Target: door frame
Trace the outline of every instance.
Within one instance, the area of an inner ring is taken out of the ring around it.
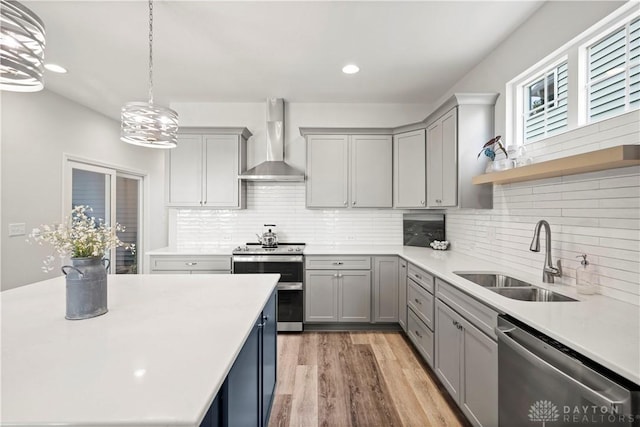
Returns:
[[[69,213],[69,207],[72,203],[72,170],[74,166],[79,166],[84,170],[101,173],[108,173],[111,177],[110,196],[112,201],[110,205],[110,217],[115,219],[116,215],[116,180],[118,176],[140,180],[140,191],[143,193],[138,197],[139,209],[138,228],[139,232],[139,242],[136,248],[139,275],[144,271],[145,263],[144,250],[147,246],[149,237],[145,231],[144,224],[149,223],[148,212],[150,210],[145,208],[149,205],[149,184],[148,173],[145,171],[66,153],[63,153],[62,170],[62,207],[61,218],[63,222]],[[110,259],[115,259],[115,249],[110,251]],[[115,274],[111,270],[109,274]]]

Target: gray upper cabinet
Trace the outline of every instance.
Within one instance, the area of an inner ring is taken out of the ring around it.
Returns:
[[[374,281],[373,285],[374,289],[373,299],[374,309],[374,318],[375,322],[385,322],[394,323],[398,322],[398,257],[394,256],[388,256],[384,257],[374,257]]]
[[[357,207],[392,207],[392,143],[390,135],[323,135],[307,135],[307,166],[306,203],[307,207]]]
[[[427,128],[427,203],[429,207],[451,207],[457,205],[457,189],[458,185],[457,176],[457,111],[455,107]]]
[[[350,200],[352,207],[392,207],[392,141],[391,136],[383,135],[352,135],[350,139],[350,150],[351,166],[350,170],[351,186]]]
[[[244,184],[238,180],[238,174],[246,169],[246,141],[251,134],[246,128],[183,128],[178,138],[178,146],[167,152],[168,188],[168,206],[179,207],[245,208]]]
[[[306,207],[346,207],[348,203],[348,136],[342,135],[309,135],[307,139],[307,162],[306,171],[307,175],[306,186]]]
[[[415,131],[394,135],[393,140],[394,159],[393,176],[394,199],[393,206],[397,208],[424,208],[426,205],[426,198],[425,129],[420,129]]]
[[[427,197],[429,208],[451,207],[468,208],[493,208],[493,184],[473,185],[472,178],[483,173],[486,162],[476,157],[484,143],[494,137],[494,107],[498,94],[492,93],[457,93],[439,107],[424,121],[427,125]]]

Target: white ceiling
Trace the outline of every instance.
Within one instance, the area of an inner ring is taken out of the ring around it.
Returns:
[[[167,105],[172,102],[261,102],[268,97],[282,97],[291,102],[418,103],[430,104],[437,100],[541,5],[541,1],[456,1],[318,2],[162,1],[154,2],[154,84],[155,102]],[[47,34],[46,61],[64,65],[70,72],[63,76],[46,71],[46,88],[117,119],[120,108],[127,101],[146,101],[148,84],[148,2],[138,1],[55,1],[25,2],[45,23]],[[342,65],[353,62],[360,66],[362,72],[349,76],[341,72]]]

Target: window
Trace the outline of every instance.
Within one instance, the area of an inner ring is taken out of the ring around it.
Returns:
[[[623,113],[640,106],[640,19],[636,19],[626,25],[611,32],[592,45],[588,47],[588,81],[587,88],[589,121],[599,120]]]
[[[567,94],[568,90],[567,79],[567,61],[539,75],[523,87],[524,93],[523,97],[525,104],[523,109],[524,113],[524,142],[529,142],[558,132],[567,128]]]
[[[506,126],[507,144],[516,145],[539,142],[551,136],[632,111],[640,109],[640,12],[636,2],[627,2],[602,20],[508,82],[506,86]]]

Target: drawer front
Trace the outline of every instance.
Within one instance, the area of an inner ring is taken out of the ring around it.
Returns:
[[[433,351],[434,347],[433,332],[421,321],[413,310],[409,309],[408,312],[408,321],[407,330],[409,338],[414,344],[429,366],[433,368]]]
[[[355,270],[371,270],[371,257],[365,256],[307,256],[305,259],[305,266],[307,270],[342,270],[346,269]]]
[[[437,297],[439,299],[456,311],[483,332],[490,337],[497,340],[494,329],[497,325],[497,319],[498,313],[492,309],[438,278],[436,279]]]
[[[205,270],[212,271],[218,270],[231,271],[231,256],[175,256],[151,256],[151,271],[158,271],[166,270],[173,271],[201,271]]]
[[[433,315],[434,311],[434,296],[428,292],[414,281],[414,280],[410,278],[407,282],[407,304],[420,319],[432,330],[434,329]]]
[[[409,263],[408,268],[408,277],[412,278],[418,284],[432,293],[434,292],[434,277],[430,274],[412,264]]]

